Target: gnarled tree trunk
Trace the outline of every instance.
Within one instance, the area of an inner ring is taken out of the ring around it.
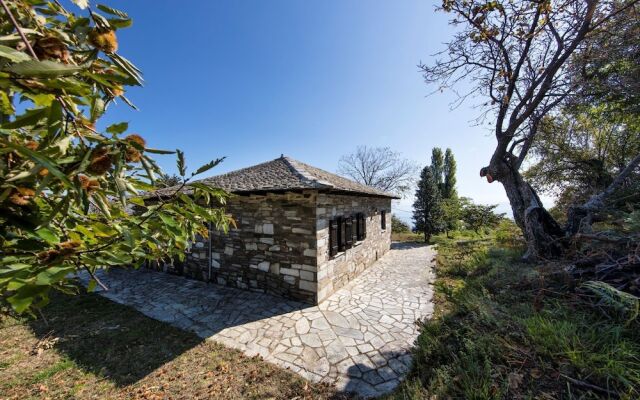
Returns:
[[[564,249],[564,230],[555,220],[544,207],[535,190],[524,179],[521,174],[506,161],[502,161],[492,167],[496,178],[504,187],[512,209],[515,222],[521,228],[527,244],[527,251],[524,256],[525,259],[552,258],[561,255]],[[481,175],[487,175],[489,181],[493,182],[494,178],[483,169]]]

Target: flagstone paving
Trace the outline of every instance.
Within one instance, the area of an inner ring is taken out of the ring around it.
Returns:
[[[260,293],[230,288],[147,270],[132,270],[116,269],[100,274],[100,278],[110,289],[98,293],[114,301],[131,306],[148,316],[194,332],[200,336],[243,351],[249,356],[260,355],[266,360],[290,369],[311,380],[333,383],[340,389],[369,397],[389,392],[398,384],[411,366],[410,350],[418,333],[415,320],[430,317],[433,311],[432,299],[433,261],[435,254],[431,247],[398,243],[384,256],[352,282],[336,292],[317,307]]]

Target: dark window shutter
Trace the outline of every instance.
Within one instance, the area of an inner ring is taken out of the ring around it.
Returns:
[[[363,240],[365,236],[364,227],[366,223],[365,218],[363,213],[358,213],[356,218],[357,222],[357,240],[361,241],[362,240]]]
[[[350,217],[352,221],[352,241],[354,245],[359,239],[358,238],[358,220],[357,215],[355,216]]]
[[[366,239],[367,235],[366,228],[366,217],[367,219],[366,213],[363,213],[362,216],[362,240]]]
[[[337,254],[338,250],[338,225],[336,220],[331,220],[329,223],[329,250],[330,256],[333,256]]]
[[[345,218],[345,248],[351,248],[353,244],[353,220],[351,216]]]
[[[381,211],[381,229],[384,230],[386,229],[386,211],[382,210],[384,211]]]
[[[338,220],[338,250],[340,251],[344,251],[346,247],[346,225],[344,219],[345,218],[339,217]]]

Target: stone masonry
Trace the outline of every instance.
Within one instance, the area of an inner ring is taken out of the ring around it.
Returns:
[[[387,198],[329,194],[319,194],[317,201],[317,217],[316,224],[317,232],[318,271],[317,275],[318,287],[318,303],[359,275],[389,250],[391,242],[391,200]],[[330,258],[329,249],[329,221],[339,216],[354,215],[361,212],[365,214],[366,222],[366,238],[355,243],[353,247]],[[386,230],[381,230],[381,211],[386,211]]]
[[[197,237],[187,254],[185,263],[174,262],[153,267],[188,277],[242,289],[271,294],[313,304],[317,304],[358,276],[389,250],[391,229],[391,199],[395,196],[341,177],[287,157],[282,156],[274,160],[202,180],[201,183],[222,188],[233,194],[226,207],[236,223],[227,233],[210,230],[209,237]],[[346,249],[330,257],[330,241],[329,222],[336,217],[354,217],[358,214],[365,215],[366,237],[354,243],[347,242]],[[172,194],[172,188],[157,190],[154,195]],[[386,212],[386,229],[381,229],[382,212]],[[188,186],[184,193],[190,194]]]

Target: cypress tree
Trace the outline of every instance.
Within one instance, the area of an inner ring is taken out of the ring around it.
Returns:
[[[443,199],[451,199],[457,197],[456,184],[456,162],[453,153],[450,148],[447,148],[445,153],[443,171],[444,177],[442,195]]]
[[[442,230],[443,219],[440,194],[434,174],[432,166],[427,166],[422,170],[415,195],[413,218],[416,230],[424,233],[425,242],[429,241],[431,236]]]

